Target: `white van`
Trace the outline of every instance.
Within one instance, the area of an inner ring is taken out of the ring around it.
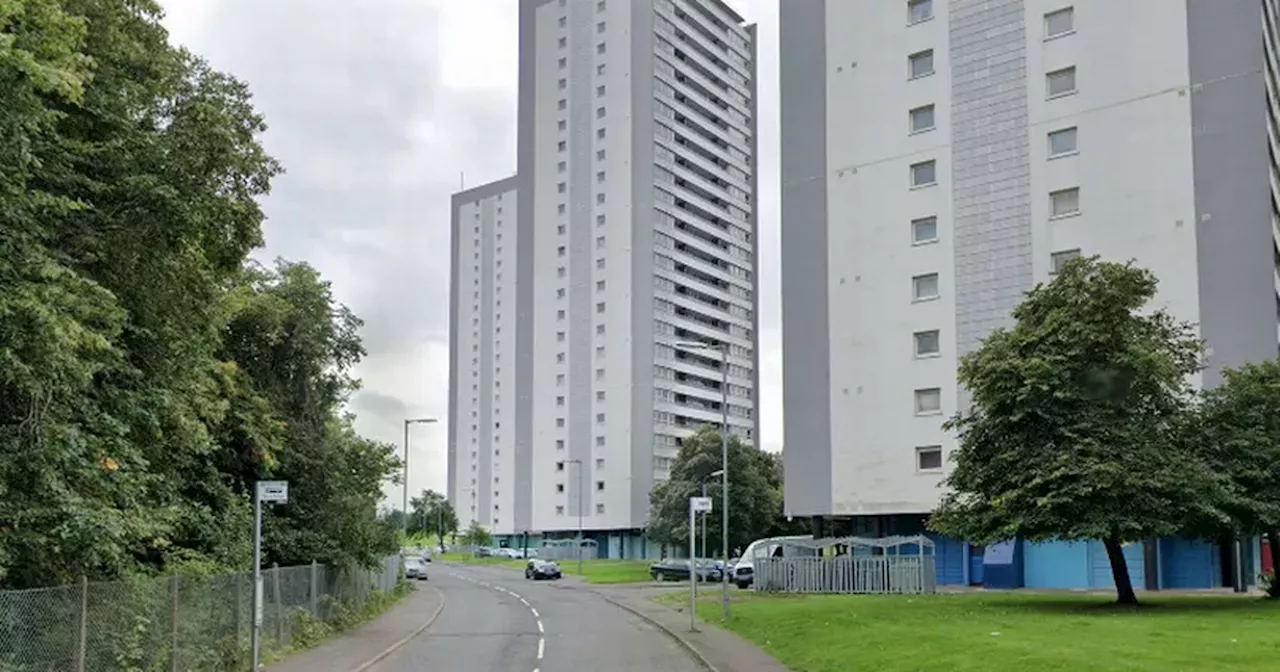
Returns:
[[[813,540],[813,535],[797,535],[760,539],[752,542],[747,548],[731,571],[730,580],[743,590],[752,585],[754,577],[754,559],[758,556],[762,557],[781,556],[785,553],[784,549],[789,548],[781,542],[793,540]]]

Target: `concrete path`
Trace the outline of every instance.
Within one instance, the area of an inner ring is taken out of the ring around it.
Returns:
[[[297,654],[269,668],[268,672],[364,672],[372,662],[391,653],[425,631],[441,613],[445,605],[445,596],[434,585],[437,574],[443,573],[436,569],[430,582],[417,582],[415,591],[379,618],[350,631],[318,647]]]

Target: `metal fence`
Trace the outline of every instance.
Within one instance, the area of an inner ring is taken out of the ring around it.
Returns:
[[[932,593],[936,592],[936,564],[934,543],[924,535],[914,535],[871,539],[855,537],[816,539],[783,539],[759,551],[753,558],[753,588],[765,592],[812,593],[867,593],[878,594],[907,593],[911,594]]]
[[[87,672],[104,671],[153,672],[249,670],[253,618],[253,578],[251,572],[197,577],[168,577],[0,592],[0,672]],[[374,590],[392,591],[401,577],[400,556],[390,556],[374,571],[341,571],[321,565],[263,569],[263,651],[282,651],[294,644],[309,621],[333,622],[361,609]]]
[[[595,540],[585,539],[580,542],[576,539],[567,539],[563,540],[550,540],[544,541],[541,547],[537,549],[539,558],[561,562],[570,560],[577,561],[580,555],[582,559],[594,559],[599,557],[598,544]]]

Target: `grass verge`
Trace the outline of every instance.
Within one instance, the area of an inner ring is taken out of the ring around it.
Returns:
[[[754,642],[796,672],[843,672],[853,669],[901,672],[931,669],[953,671],[1030,670],[1151,671],[1185,670],[1233,672],[1280,669],[1280,604],[1258,599],[1221,596],[1151,597],[1139,608],[1119,607],[1096,595],[1046,595],[1015,592],[924,596],[776,596],[736,593],[729,629]],[[698,617],[715,624],[720,620],[719,602],[709,601],[698,605]],[[667,603],[684,598],[676,595],[656,598]]]
[[[653,581],[649,572],[650,560],[594,559],[583,561],[583,582],[593,584],[612,584],[641,583]],[[444,561],[462,564],[496,566],[522,570],[528,561],[518,559],[487,557],[475,557],[468,553],[446,553],[439,558]],[[576,575],[578,568],[577,560],[558,561],[564,575]]]
[[[368,595],[361,604],[331,600],[328,606],[329,617],[323,620],[315,617],[307,609],[296,609],[292,615],[291,631],[292,637],[288,646],[282,649],[264,651],[263,662],[267,666],[281,661],[292,655],[318,646],[348,630],[378,618],[415,590],[414,583],[402,581],[390,592],[375,590]]]

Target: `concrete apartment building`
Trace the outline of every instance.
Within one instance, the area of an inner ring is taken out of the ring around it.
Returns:
[[[502,540],[529,533],[535,539],[572,537],[581,523],[606,557],[638,557],[653,551],[643,538],[652,486],[665,479],[682,440],[704,424],[722,423],[720,352],[677,348],[677,342],[705,342],[727,348],[729,430],[751,442],[759,436],[756,408],[758,372],[755,31],[720,0],[521,0],[517,176],[454,195],[454,252],[449,494],[464,524],[477,519]]]
[[[818,532],[884,535],[917,531],[936,503],[955,438],[940,427],[965,402],[956,380],[956,363],[996,327],[1010,324],[1010,312],[1036,283],[1048,281],[1061,262],[1082,253],[1119,261],[1134,259],[1161,278],[1159,301],[1176,316],[1198,324],[1210,350],[1201,385],[1217,385],[1221,368],[1277,356],[1280,303],[1280,199],[1276,0],[897,0],[893,1],[787,0],[781,3],[782,251],[786,505],[793,516],[813,516]],[[1155,588],[1222,586],[1229,550],[1209,543],[1165,538],[1127,548],[1136,585]],[[1101,544],[1023,544],[1015,541],[998,551],[1016,556],[1025,586],[1058,588],[1107,587],[1111,582]],[[938,538],[939,581],[978,584],[992,550]],[[1247,560],[1262,562],[1257,546]]]

